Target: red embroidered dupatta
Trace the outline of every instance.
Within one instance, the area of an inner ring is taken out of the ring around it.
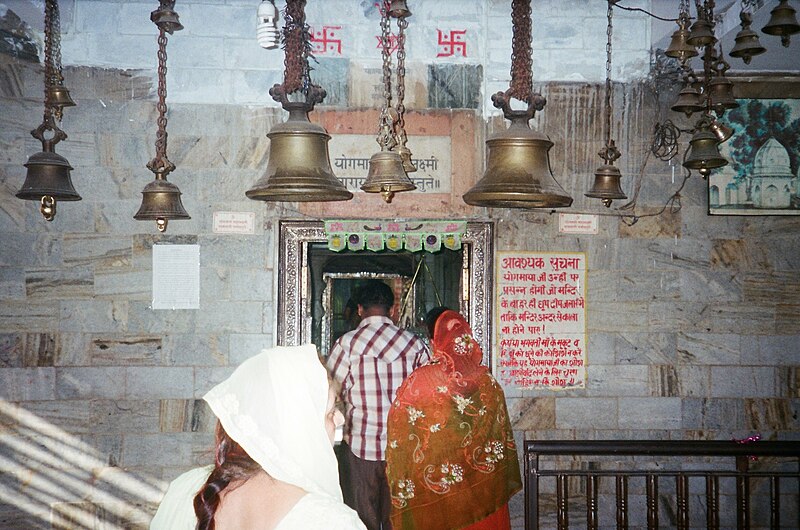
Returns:
[[[505,506],[511,496],[521,489],[519,464],[503,391],[485,367],[480,365],[482,354],[465,319],[455,311],[446,311],[437,319],[434,333],[432,362],[415,370],[401,386],[389,412],[387,455],[387,472],[392,498],[392,523],[394,530],[439,530],[463,528],[487,517]]]

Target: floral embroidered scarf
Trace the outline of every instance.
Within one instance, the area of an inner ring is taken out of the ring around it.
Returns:
[[[505,506],[511,496],[521,489],[519,465],[503,391],[486,367],[480,365],[482,353],[465,319],[455,311],[446,311],[437,319],[432,343],[433,357],[431,363],[415,370],[400,387],[390,410],[388,424],[387,472],[392,498],[392,523],[394,530],[440,530],[462,528],[485,518]]]

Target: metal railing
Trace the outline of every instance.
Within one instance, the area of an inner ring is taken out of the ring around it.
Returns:
[[[581,528],[589,529],[674,528],[685,530],[704,527],[709,529],[732,528],[747,530],[754,528],[800,528],[800,509],[798,493],[800,486],[800,442],[761,441],[750,443],[731,441],[667,441],[663,440],[539,441],[526,440],[524,445],[525,489],[525,530]],[[703,491],[697,494],[690,486]]]

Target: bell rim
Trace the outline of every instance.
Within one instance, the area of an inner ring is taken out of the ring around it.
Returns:
[[[44,190],[33,192],[33,190],[27,191],[22,189],[15,194],[15,197],[24,200],[34,200],[38,201],[45,196],[50,196],[59,201],[79,201],[83,198],[76,192],[68,194],[58,193],[58,190],[53,190],[49,192],[51,190]]]
[[[560,195],[549,193],[527,193],[511,191],[496,191],[496,192],[476,190],[470,190],[462,196],[462,200],[469,205],[488,207],[523,208],[560,208],[572,206],[573,201],[572,197],[565,195]]]

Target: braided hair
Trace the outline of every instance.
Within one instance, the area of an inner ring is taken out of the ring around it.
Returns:
[[[246,481],[263,469],[254,461],[239,444],[230,437],[218,420],[215,432],[216,442],[215,465],[205,484],[201,488],[194,498],[193,504],[195,513],[198,519],[197,530],[214,530],[215,526],[214,517],[219,506],[221,493],[231,482]]]

